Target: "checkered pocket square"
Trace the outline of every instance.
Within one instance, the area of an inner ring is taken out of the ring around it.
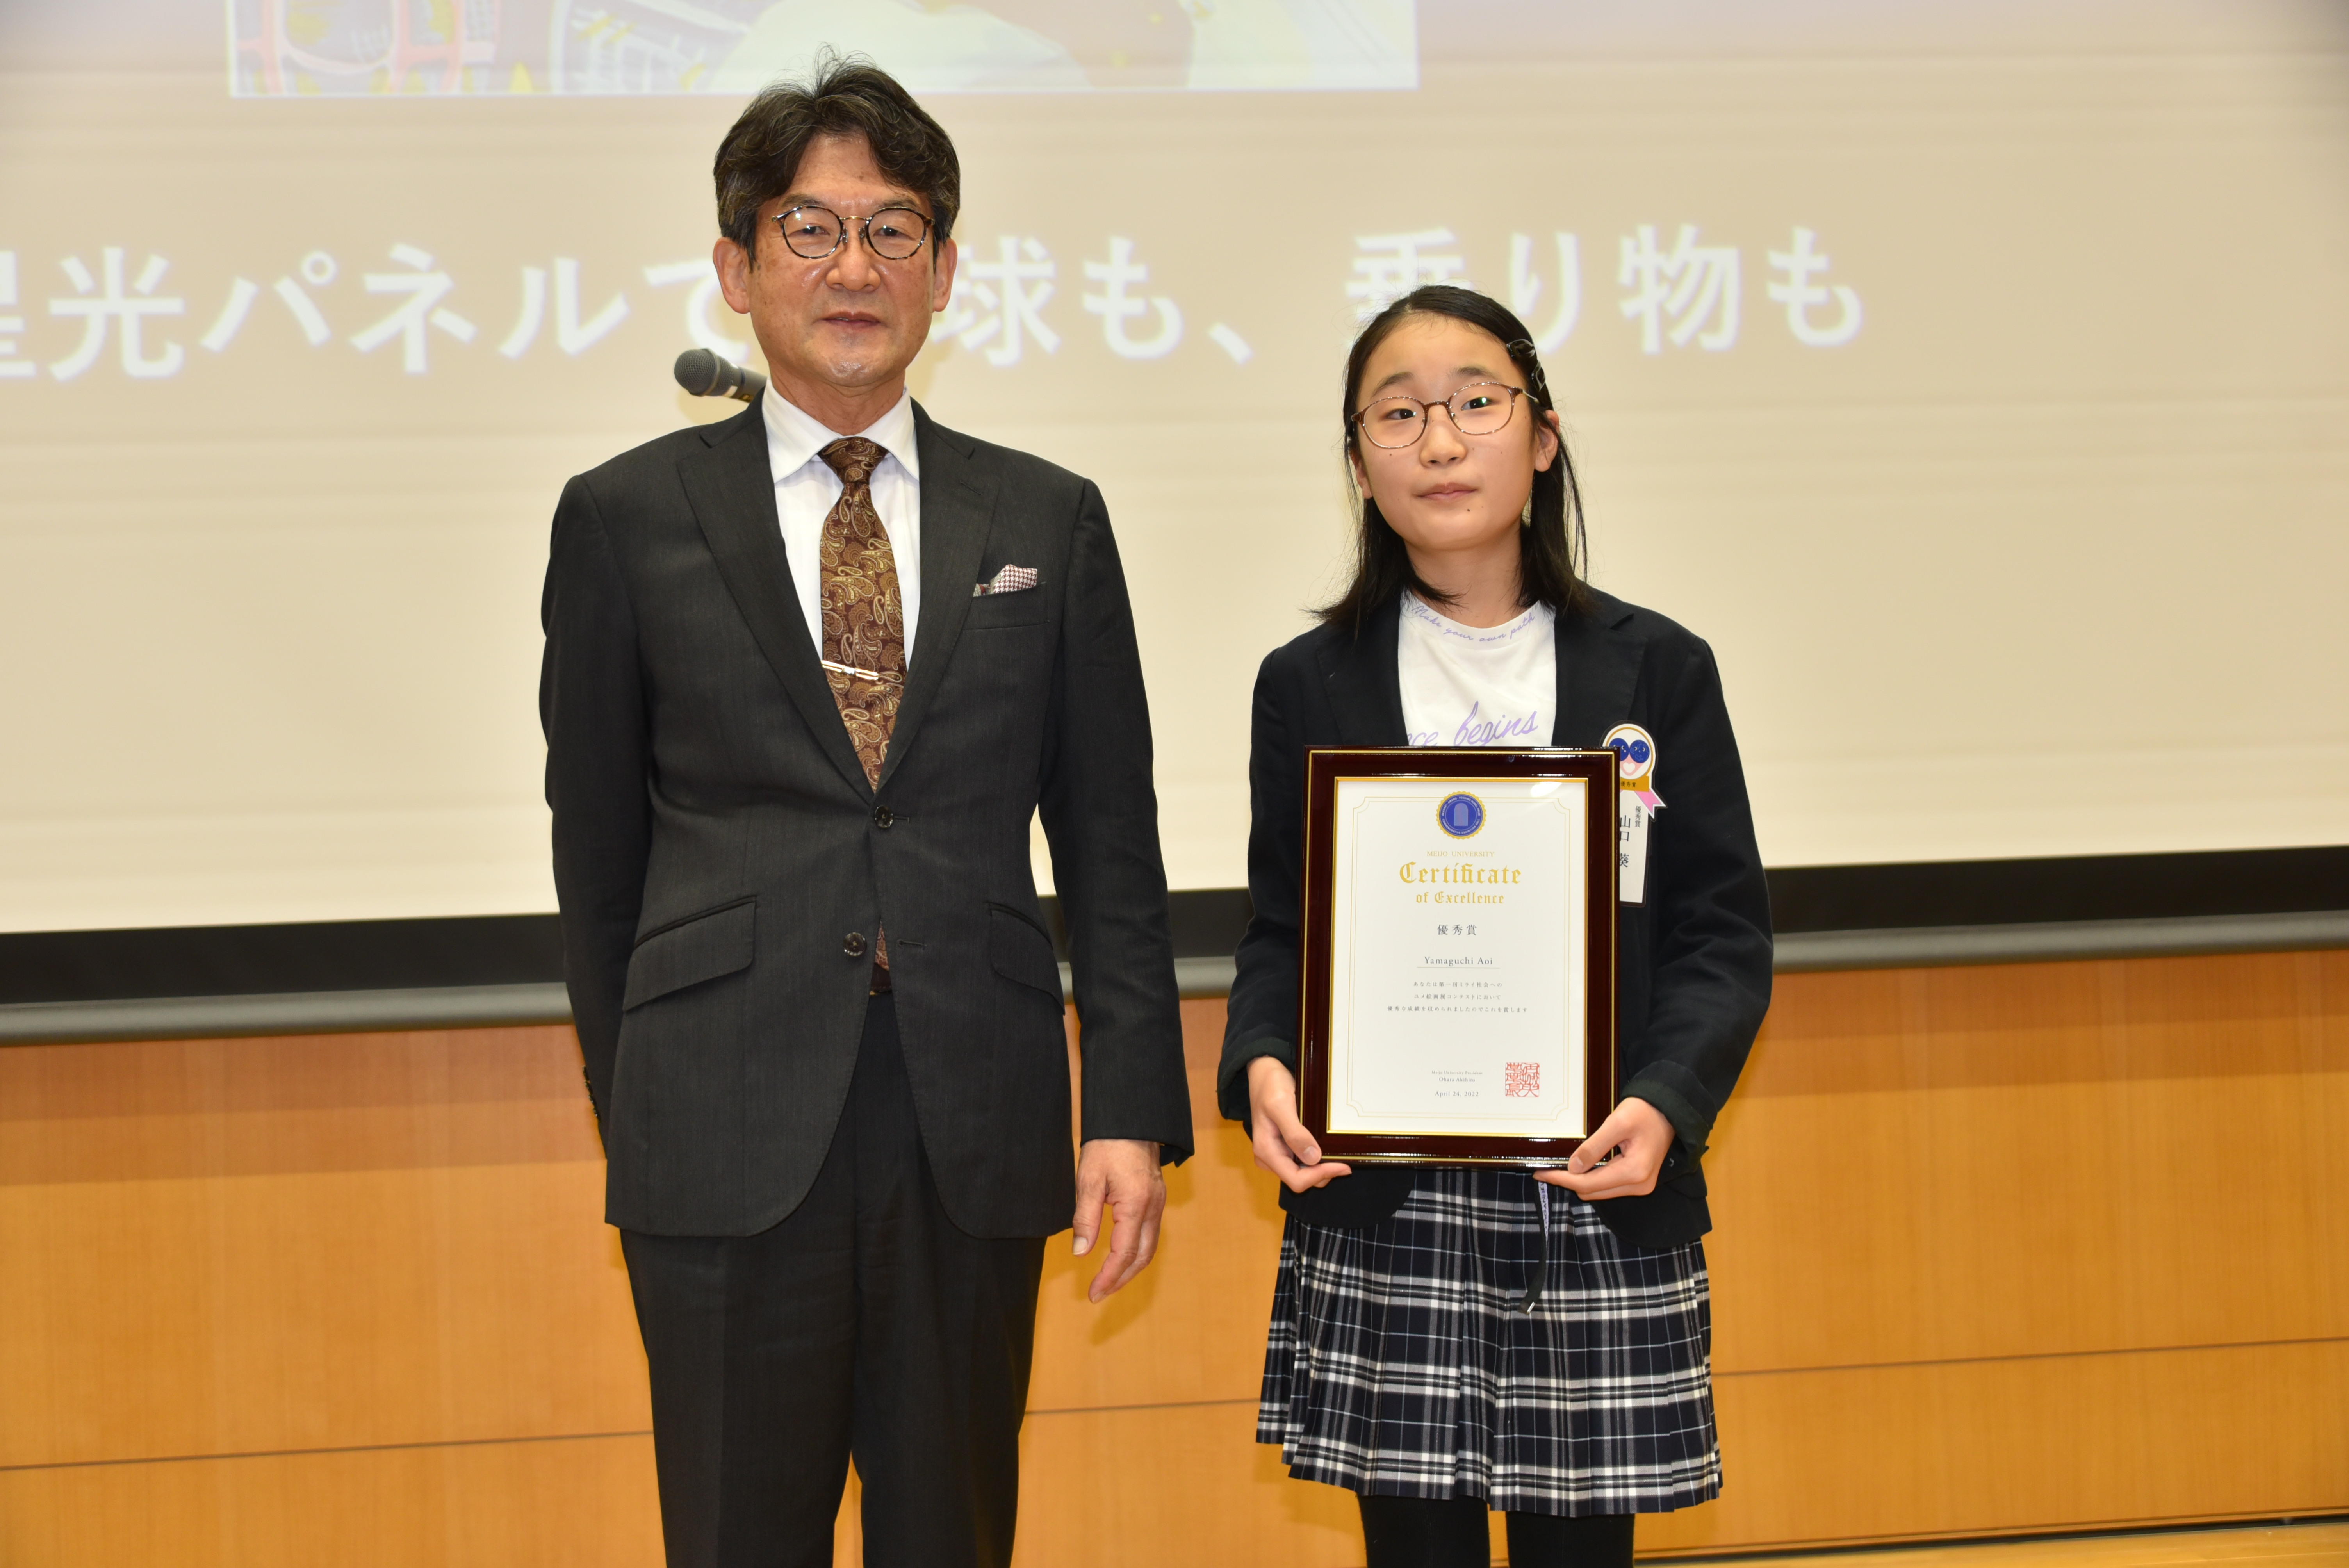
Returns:
[[[1040,580],[1036,568],[1005,564],[991,582],[978,583],[974,586],[974,596],[984,596],[1019,592],[1034,588]]]

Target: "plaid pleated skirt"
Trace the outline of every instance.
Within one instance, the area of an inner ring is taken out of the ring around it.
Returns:
[[[1524,1172],[1436,1167],[1420,1172],[1410,1197],[1394,1215],[1367,1229],[1323,1228],[1289,1218],[1283,1240],[1259,1408],[1257,1440],[1279,1446],[1291,1475],[1371,1494],[1434,1499],[1477,1496],[1496,1511],[1569,1515],[1662,1511],[1697,1504],[1718,1495],[1722,1473],[1711,1390],[1709,1284],[1701,1243],[1652,1253],[1618,1241],[1590,1204],[1560,1189],[1552,1191],[1548,1280],[1534,1312],[1512,1311],[1539,1264],[1543,1233],[1534,1180]]]

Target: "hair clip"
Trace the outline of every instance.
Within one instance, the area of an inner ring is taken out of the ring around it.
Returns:
[[[1539,361],[1536,345],[1528,338],[1520,338],[1505,344],[1505,348],[1515,357],[1520,348],[1525,352],[1523,367],[1545,400],[1549,397],[1546,375]]]

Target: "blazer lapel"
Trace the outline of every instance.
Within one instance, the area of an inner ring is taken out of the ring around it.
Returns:
[[[980,471],[970,447],[936,423],[916,402],[915,415],[920,470],[922,588],[920,610],[905,691],[895,718],[880,782],[885,787],[897,768],[936,692],[968,614],[995,502],[995,475]]]
[[[1589,609],[1559,620],[1557,628],[1557,706],[1552,744],[1560,748],[1597,749],[1609,730],[1628,719],[1641,665],[1643,645],[1619,633],[1618,629],[1632,617],[1632,608],[1608,595],[1592,591]]]
[[[801,610],[781,541],[762,417],[755,405],[733,419],[704,428],[705,449],[680,460],[678,469],[689,502],[727,587],[764,655],[825,753],[856,790],[869,791],[865,776],[840,717],[838,704],[823,675],[814,639]]]
[[[1318,656],[1340,745],[1403,747],[1408,741],[1401,698],[1398,665],[1400,603],[1392,599],[1369,617],[1355,635],[1341,628],[1320,647]]]

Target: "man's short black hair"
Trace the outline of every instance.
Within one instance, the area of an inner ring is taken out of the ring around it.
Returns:
[[[959,161],[947,133],[897,81],[866,59],[827,54],[818,58],[811,82],[780,82],[761,91],[744,110],[721,141],[713,170],[720,232],[755,255],[760,206],[792,189],[805,153],[815,139],[829,136],[862,137],[884,177],[927,200],[933,222],[932,253],[949,239],[959,204]]]

